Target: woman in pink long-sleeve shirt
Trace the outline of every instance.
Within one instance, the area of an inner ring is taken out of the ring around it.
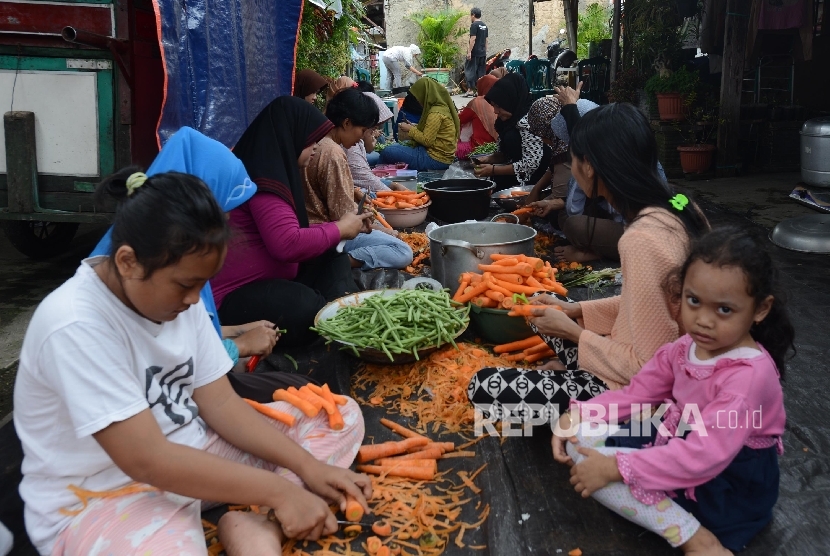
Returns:
[[[543,370],[484,368],[475,375],[468,386],[468,398],[485,414],[499,418],[508,410],[531,407],[535,420],[540,412],[553,416],[564,413],[572,399],[587,400],[609,389],[618,389],[627,384],[659,347],[680,337],[680,327],[677,321],[677,304],[670,301],[663,286],[668,275],[681,266],[687,254],[690,240],[709,227],[704,216],[692,203],[678,201],[674,191],[658,174],[656,142],[647,120],[636,108],[627,104],[612,104],[593,110],[582,117],[571,135],[572,171],[579,185],[590,199],[603,197],[630,223],[619,242],[623,282],[621,296],[579,303],[567,302],[552,296],[539,296],[536,302],[562,306],[563,311],[539,309],[529,321],[559,357],[559,361]]]
[[[718,554],[741,550],[771,519],[779,484],[778,456],[783,452],[782,436],[786,421],[779,373],[793,344],[794,331],[776,286],[774,266],[761,234],[733,227],[717,229],[697,241],[680,273],[681,320],[689,334],[661,348],[624,389],[606,392],[587,402],[573,402],[572,415],[562,415],[552,444],[556,460],[573,465],[571,482],[583,496],[593,495],[600,503],[656,533],[686,552]],[[635,418],[609,436],[610,414],[619,422]]]
[[[309,226],[305,205],[299,168],[306,165],[313,156],[318,142],[334,125],[312,105],[296,97],[279,97],[266,107],[251,124],[236,145],[234,152],[243,163],[259,190],[250,200],[229,213],[229,221],[234,234],[222,269],[212,282],[214,296],[222,322],[231,325],[258,320],[267,320],[288,331],[280,341],[280,345],[296,345],[315,337],[309,330],[314,317],[327,301],[357,291],[347,256],[333,250],[340,240],[353,238],[368,226],[365,222],[370,215],[345,214],[339,221]]]

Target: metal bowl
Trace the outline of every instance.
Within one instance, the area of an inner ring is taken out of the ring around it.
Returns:
[[[830,214],[817,214],[795,217],[784,220],[777,225],[770,234],[770,239],[775,245],[789,250],[812,253],[830,253]]]
[[[369,290],[342,297],[327,304],[315,315],[314,322],[315,327],[320,322],[333,317],[341,308],[361,304],[365,299],[374,295],[391,296],[401,290],[391,289],[389,290]],[[382,364],[401,364],[415,362],[416,358],[412,353],[394,354],[392,362],[382,350],[367,348],[358,350],[358,358],[367,362]],[[446,345],[442,344],[417,350],[418,358],[422,359]],[[455,340],[464,333],[469,323],[466,325],[454,336]],[[351,346],[351,344],[333,339],[327,338],[342,346]],[[354,354],[351,349],[346,349],[346,353]]]
[[[504,189],[493,193],[492,198],[504,209],[510,211],[516,210],[519,206],[519,200],[523,197],[515,197],[511,195],[512,192],[517,191],[524,191],[529,194],[533,189],[534,185],[527,185],[525,186],[520,186]]]

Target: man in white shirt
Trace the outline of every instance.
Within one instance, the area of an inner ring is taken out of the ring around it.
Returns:
[[[397,46],[390,48],[381,54],[381,58],[387,69],[387,74],[391,76],[391,84],[390,88],[402,87],[402,76],[403,70],[401,66],[408,72],[411,72],[420,77],[424,75],[421,71],[414,67],[416,57],[422,53],[417,45],[412,44],[409,46]]]

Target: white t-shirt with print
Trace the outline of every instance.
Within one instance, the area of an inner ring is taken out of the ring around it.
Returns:
[[[79,499],[66,487],[70,484],[93,491],[117,489],[133,481],[116,466],[92,435],[113,423],[128,419],[149,408],[167,439],[199,450],[206,442],[206,427],[192,398],[193,390],[214,381],[229,372],[232,364],[200,300],[171,322],[157,324],[138,315],[122,303],[100,279],[92,268],[107,258],[99,257],[84,260],[74,276],[52,293],[36,309],[25,336],[14,393],[14,423],[24,451],[20,492],[25,504],[25,519],[29,537],[41,554],[49,554],[59,532],[73,519],[59,513],[60,508],[79,509]]]

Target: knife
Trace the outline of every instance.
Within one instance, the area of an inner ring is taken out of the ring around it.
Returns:
[[[358,215],[362,214],[366,198],[365,194],[358,203],[357,212]],[[337,245],[336,250],[338,253],[342,253],[346,242],[345,240],[341,240]]]

